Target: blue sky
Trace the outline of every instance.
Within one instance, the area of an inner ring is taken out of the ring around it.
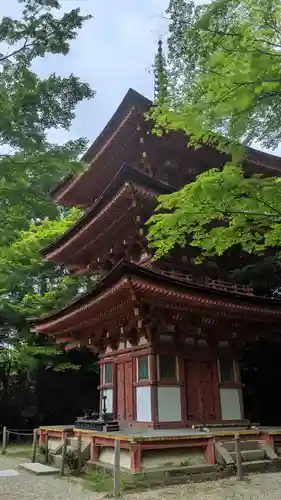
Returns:
[[[152,65],[158,37],[166,30],[167,24],[162,18],[170,0],[61,0],[62,10],[68,11],[79,6],[83,14],[92,14],[93,18],[85,23],[76,40],[72,43],[70,52],[66,57],[60,56],[52,56],[36,61],[35,68],[36,72],[43,75],[53,72],[62,75],[66,75],[72,72],[91,85],[96,91],[96,97],[91,101],[86,101],[77,107],[77,115],[70,132],[60,131],[55,131],[50,134],[52,140],[62,142],[67,139],[72,139],[83,136],[88,138],[91,143],[106,124],[130,86],[151,99],[153,95],[153,77],[148,71]],[[17,17],[19,10],[17,0],[1,1],[1,14]]]

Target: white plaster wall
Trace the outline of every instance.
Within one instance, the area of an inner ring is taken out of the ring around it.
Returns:
[[[158,387],[158,413],[160,422],[164,422],[181,421],[181,406],[180,387]]]
[[[113,413],[113,389],[104,389],[102,395],[107,397],[105,404],[106,404],[106,409],[108,413]],[[102,409],[103,407],[103,401],[102,403]]]
[[[151,387],[147,386],[148,387],[136,387],[136,420],[142,422],[151,422],[152,418],[151,401]]]
[[[203,449],[176,448],[174,449],[146,450],[142,453],[141,462],[141,468],[144,470],[154,469],[160,467],[166,467],[168,462],[171,466],[179,466],[183,464],[183,462],[187,465],[204,465],[205,462]],[[114,464],[114,448],[106,447],[101,447],[99,461],[99,463],[112,467]],[[120,465],[121,469],[130,470],[131,464],[129,450],[120,449]]]
[[[233,388],[221,388],[220,391],[221,408],[222,414],[222,420],[242,420],[243,418],[242,398],[241,389]]]
[[[113,466],[114,464],[114,448],[106,447],[101,447],[100,453],[99,460],[100,463],[107,464]],[[131,463],[130,458],[130,454],[129,450],[125,450],[121,449],[120,452],[120,467],[125,469],[129,469],[130,471]]]
[[[144,450],[142,453],[141,462],[141,466],[143,470],[148,469],[153,469],[161,467],[167,467],[169,468],[174,466],[178,467],[184,465],[198,466],[207,464],[204,457],[204,452],[203,448],[175,448],[177,447],[171,449],[167,448],[155,450]]]

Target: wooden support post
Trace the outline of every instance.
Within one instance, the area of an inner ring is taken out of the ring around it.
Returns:
[[[205,459],[208,464],[213,465],[216,463],[215,454],[215,438],[209,438],[208,441],[205,451],[204,455]]]
[[[3,428],[2,446],[2,453],[3,455],[6,454],[7,443],[8,433],[7,428],[5,425]]]
[[[48,433],[46,430],[45,435],[45,463],[48,464],[49,452],[49,441],[48,443],[49,439]]]
[[[132,445],[130,450],[131,458],[131,471],[134,473],[138,473],[140,472],[141,464],[141,448],[139,444],[138,445],[134,444],[135,445]]]
[[[34,463],[36,462],[36,458],[37,442],[37,429],[34,429],[33,431],[33,435],[32,452],[32,462]]]
[[[60,476],[64,476],[65,470],[65,462],[67,447],[67,436],[64,432],[63,437],[62,454],[61,458],[60,471]]]
[[[119,498],[120,494],[120,440],[116,439],[115,442],[114,464],[114,496]]]
[[[44,431],[41,429],[39,429],[39,446],[42,447],[44,446]]]
[[[92,437],[91,448],[91,453],[90,460],[95,463],[99,461],[100,447],[96,445],[96,440],[94,436]]]
[[[78,436],[77,456],[77,472],[79,473],[81,472],[82,464],[82,440],[81,433],[79,433]]]
[[[235,435],[235,449],[236,457],[237,475],[238,479],[241,480],[243,479],[242,459],[241,456],[240,438],[239,435]]]

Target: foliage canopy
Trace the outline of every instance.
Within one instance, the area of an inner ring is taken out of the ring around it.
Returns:
[[[216,0],[204,5],[195,5],[195,1],[171,0],[168,10],[170,20],[168,46],[166,98],[157,103],[152,113],[158,132],[176,130],[186,133],[188,145],[197,148],[207,144],[229,154],[229,161],[221,172],[213,166],[192,183],[174,194],[160,197],[157,213],[149,220],[149,240],[157,258],[169,252],[177,245],[184,246],[188,243],[202,250],[201,257],[208,255],[218,255],[235,245],[248,252],[260,254],[272,246],[275,252],[280,248],[281,214],[280,180],[255,175],[249,178],[244,177],[242,169],[247,153],[246,145],[257,142],[262,146],[274,148],[280,144],[281,124],[281,6],[277,0]]]
[[[50,262],[43,262],[40,251],[69,227],[81,215],[78,209],[67,210],[54,205],[49,198],[49,191],[68,174],[80,171],[85,166],[79,159],[86,146],[86,140],[82,138],[62,144],[51,143],[49,133],[62,129],[68,130],[75,115],[76,106],[85,99],[91,99],[95,93],[88,85],[73,74],[63,77],[53,73],[43,77],[33,71],[37,61],[49,55],[66,56],[70,49],[70,44],[76,37],[83,24],[91,17],[81,15],[78,7],[60,13],[61,6],[59,0],[18,0],[19,18],[3,17],[0,22],[0,264],[0,413],[7,412],[10,391],[18,383],[23,383],[23,376],[27,377],[26,398],[33,389],[30,376],[42,368],[51,367],[58,369],[75,368],[68,356],[42,338],[37,338],[30,333],[26,320],[28,316],[38,316],[62,305],[80,292],[85,286],[86,278],[74,278],[64,269]]]

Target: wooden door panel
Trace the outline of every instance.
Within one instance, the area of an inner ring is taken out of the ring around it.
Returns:
[[[202,397],[202,416],[204,421],[211,421],[216,419],[216,383],[215,370],[216,366],[214,361],[201,361],[200,364],[200,381]]]
[[[121,364],[117,364],[117,418],[122,421],[125,420],[125,381],[124,364],[120,363]]]
[[[125,412],[126,420],[133,420],[133,378],[132,361],[130,361],[125,363]]]
[[[187,406],[187,416],[188,420],[194,420],[196,421],[201,419],[200,410],[200,390],[199,369],[199,365],[197,361],[191,361],[187,360],[185,364],[185,382],[186,386]]]

